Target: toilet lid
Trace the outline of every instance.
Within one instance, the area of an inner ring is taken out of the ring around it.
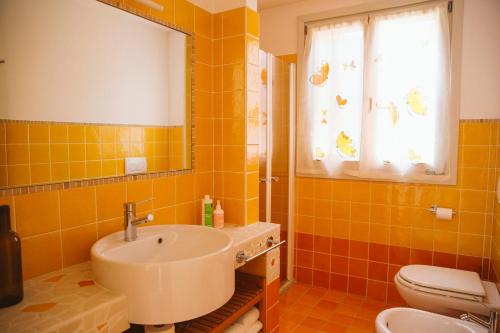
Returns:
[[[418,285],[430,288],[478,296],[485,297],[485,290],[478,274],[474,272],[448,268],[423,265],[409,265],[401,268],[399,272],[400,277],[409,282]]]

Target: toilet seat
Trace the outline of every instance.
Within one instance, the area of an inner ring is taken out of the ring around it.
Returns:
[[[399,283],[409,288],[417,291],[450,297],[477,302],[483,302],[486,293],[482,283],[478,274],[473,272],[433,266],[419,265],[409,265],[401,268],[396,277]]]

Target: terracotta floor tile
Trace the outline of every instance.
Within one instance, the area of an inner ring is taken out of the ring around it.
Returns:
[[[335,310],[333,309],[337,308],[339,303],[330,301],[331,300],[321,299],[316,306],[318,308],[326,309],[331,310]]]
[[[329,318],[329,322],[340,323],[350,326],[351,324],[355,319],[354,317],[347,315],[335,312],[331,314]]]
[[[282,332],[292,332],[299,324],[289,321],[281,319],[280,318],[279,325],[279,331]]]
[[[299,302],[302,304],[308,305],[312,307],[313,307],[319,302],[321,298],[319,297],[306,294],[304,295],[303,295],[298,298],[298,302]]]
[[[387,303],[355,295],[350,295],[340,292],[298,283],[293,285],[280,296],[280,333],[307,333],[311,332],[318,333],[373,333],[375,319],[378,314],[385,309],[397,306],[405,306],[395,302]]]
[[[311,316],[307,316],[301,324],[301,326],[305,326],[319,330],[328,322],[325,320],[319,319]]]
[[[323,297],[324,300],[326,300],[338,303],[342,302],[347,296],[347,294],[342,292],[340,292],[333,290],[329,290]]]
[[[309,289],[305,294],[311,296],[319,297],[323,297],[328,291],[328,289],[315,287],[313,287]]]
[[[312,317],[320,319],[325,320],[329,319],[330,316],[332,311],[328,309],[321,308],[315,307],[308,315]]]
[[[324,331],[313,328],[308,327],[303,325],[299,325],[293,332],[294,333],[323,333]],[[281,333],[281,331],[279,332]]]
[[[346,333],[349,326],[342,323],[327,322],[323,328],[321,329],[324,330],[325,332],[332,333]]]
[[[373,330],[374,326],[374,321],[370,320],[363,319],[357,318],[358,319],[354,320],[351,326],[359,329],[366,330],[368,331]]]
[[[284,320],[292,323],[299,324],[306,318],[307,314],[303,313],[299,313],[291,311],[286,311],[282,313],[280,313],[280,320]]]

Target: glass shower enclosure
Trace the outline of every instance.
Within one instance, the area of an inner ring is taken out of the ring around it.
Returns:
[[[281,58],[260,50],[260,78],[261,82],[260,113],[259,174],[259,220],[281,225],[281,240],[287,241],[280,251],[280,277],[282,284],[293,279],[293,268],[294,230],[293,225],[294,199],[293,190],[295,170],[294,162],[295,138],[295,65],[287,62]]]

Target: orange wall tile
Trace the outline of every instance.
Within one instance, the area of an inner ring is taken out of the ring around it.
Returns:
[[[5,133],[5,143],[0,143],[0,170],[5,170],[4,178],[0,177],[0,188],[44,184],[58,182],[124,175],[124,157],[146,156],[149,172],[173,170],[186,168],[183,163],[185,152],[184,153],[183,127],[152,127],[100,125],[62,124],[47,122],[20,122],[0,120],[0,132]],[[204,142],[204,137],[211,136],[212,124],[207,121],[208,127],[200,126],[200,142]]]
[[[124,182],[44,192],[0,198],[0,202],[11,206],[13,228],[21,235],[24,278],[30,278],[87,260],[91,246],[96,240],[113,232],[123,230],[123,204],[128,200],[141,200],[153,197],[153,201],[142,204],[137,208],[143,213],[152,212],[156,219],[150,224],[200,223],[201,215],[199,202],[204,194],[214,195],[213,126],[214,122],[213,57],[214,52],[213,25],[214,16],[184,0],[156,0],[166,8],[163,12],[152,10],[134,1],[121,0],[115,3],[128,9],[181,27],[193,33],[196,65],[194,69],[195,89],[194,118],[202,133],[195,133],[195,165],[193,169],[176,175],[147,180]],[[155,154],[156,150],[162,153],[171,152],[181,155],[182,131],[153,128],[106,126],[89,126],[60,124],[3,122],[0,127],[0,152],[0,182],[7,181],[7,176],[17,184],[32,184],[34,175],[41,181],[67,181],[78,178],[119,175],[123,173],[122,159],[130,153],[148,156],[148,164],[154,171],[178,166]],[[17,163],[26,163],[26,155],[31,153],[35,159],[32,164],[9,164],[8,159]],[[237,205],[241,212],[245,211],[244,205]]]
[[[255,195],[255,183],[247,188],[247,182],[256,182],[258,169],[256,144],[247,144],[247,104],[245,100],[256,87],[247,86],[247,42],[258,48],[258,14],[244,8],[220,14],[213,15],[183,0],[157,0],[166,8],[162,13],[129,0],[120,0],[111,4],[179,26],[193,33],[195,54],[194,78],[194,123],[201,132],[194,135],[194,169],[178,175],[143,181],[124,182],[1,198],[5,202],[11,203],[13,226],[22,237],[24,278],[29,278],[87,260],[91,244],[99,238],[123,228],[123,203],[128,200],[155,199],[139,207],[143,212],[152,211],[156,218],[151,224],[186,223],[201,223],[200,200],[205,193],[223,200],[227,223],[250,223],[258,220],[258,199],[250,197]],[[5,122],[0,128],[0,145],[6,148],[0,150],[0,181],[15,184],[30,184],[52,181],[64,181],[100,176],[114,176],[123,174],[122,159],[130,153],[146,155],[152,171],[178,166],[155,153],[180,152],[182,132],[159,129],[109,126],[90,126],[59,124]],[[224,186],[225,174],[228,181],[236,180],[240,185],[236,187]],[[26,155],[31,149],[36,163],[26,163]],[[229,38],[224,57],[224,41]],[[222,92],[229,94],[223,102]],[[9,155],[12,162],[26,164],[9,164]],[[17,148],[7,151],[8,145]]]
[[[359,258],[353,253],[359,245],[367,249],[360,259],[364,262],[387,263],[388,260],[370,259],[377,246],[393,251],[401,258],[406,258],[399,265],[411,262],[449,266],[478,271],[485,279],[499,277],[500,240],[498,204],[493,205],[496,180],[500,173],[498,169],[498,139],[499,121],[460,121],[458,177],[456,186],[340,180],[298,177],[296,181],[296,231],[300,237],[298,248],[296,274],[307,282],[321,284],[325,268],[309,266],[307,258],[315,256],[317,244],[321,244],[321,236],[333,246],[328,252],[332,259],[338,260],[339,252],[349,263],[346,267],[356,268],[353,258]],[[352,278],[357,276],[351,272],[338,273],[333,266],[325,271],[331,278],[328,282],[331,288],[341,287],[345,291],[350,291],[350,283],[357,288],[355,293],[369,295],[368,285],[375,280],[368,275],[363,275],[361,280]],[[453,208],[456,213],[451,221],[438,220],[425,209],[434,203],[440,206]],[[384,281],[386,293],[381,297],[385,300],[391,294],[392,280],[392,275]],[[389,262],[389,267],[396,271],[399,267],[397,262]],[[307,237],[311,237],[311,245],[299,245],[308,241]],[[493,263],[494,271],[489,268],[490,257]]]
[[[225,207],[225,218],[228,223],[244,224],[256,222],[258,218],[258,173],[256,148],[249,139],[248,133],[253,133],[253,126],[254,122],[247,106],[247,101],[253,92],[258,92],[259,86],[254,86],[247,80],[249,71],[252,65],[248,44],[248,40],[252,34],[252,45],[258,49],[258,14],[247,8],[239,8],[214,15],[214,74],[215,78],[214,83],[215,99],[214,108],[214,169],[215,173],[214,184],[216,190],[215,195],[222,198],[222,203]]]

